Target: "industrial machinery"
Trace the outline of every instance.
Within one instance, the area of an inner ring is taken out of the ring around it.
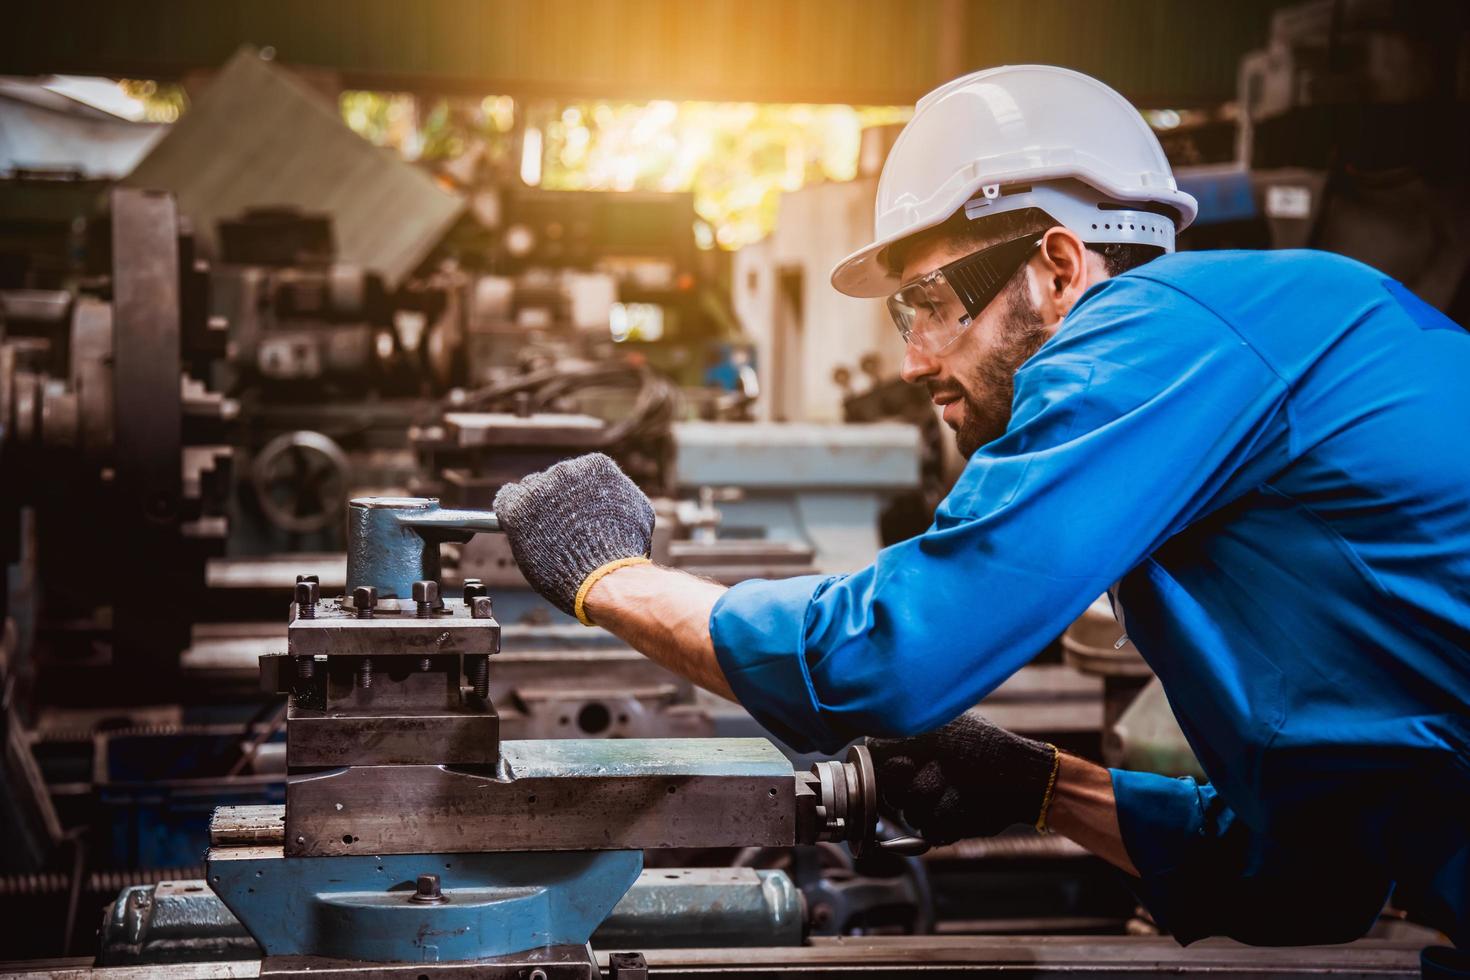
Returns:
[[[377,976],[419,976],[426,964],[475,961],[476,976],[600,977],[586,942],[638,878],[645,848],[785,847],[827,839],[872,845],[877,819],[876,785],[865,749],[797,775],[781,751],[762,739],[502,740],[489,691],[492,666],[502,641],[491,595],[474,583],[452,600],[441,594],[439,543],[498,528],[490,512],[444,509],[424,498],[358,498],[350,503],[348,594],[324,601],[317,581],[306,576],[295,586],[286,653],[262,658],[262,676],[273,689],[290,695],[286,727],[289,776],[284,807],[221,808],[212,822],[206,880],[264,951],[261,976],[317,975],[358,960],[381,964]],[[922,844],[902,837],[876,845],[906,851]]]
[[[227,528],[220,503],[231,454],[225,432],[236,412],[235,403],[208,390],[191,368],[196,359],[223,348],[223,329],[207,310],[208,266],[193,256],[191,239],[181,232],[173,201],[166,195],[123,188],[112,192],[110,214],[97,252],[111,256],[107,274],[90,293],[15,291],[4,294],[5,332],[0,342],[0,448],[7,476],[0,498],[0,549],[8,564],[26,555],[36,578],[16,593],[11,613],[29,640],[36,630],[50,633],[74,693],[77,671],[109,670],[115,684],[97,686],[114,698],[155,697],[176,678],[179,652],[189,645],[189,606],[203,591],[206,558],[222,552]],[[131,573],[144,554],[155,564],[149,577]],[[76,560],[86,553],[88,574],[77,576]]]

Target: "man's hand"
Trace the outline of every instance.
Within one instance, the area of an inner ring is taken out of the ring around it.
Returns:
[[[936,731],[906,739],[869,739],[868,745],[874,757],[878,788],[884,803],[933,844],[946,844],[965,837],[990,836],[1019,823],[1043,829],[1060,758],[1056,747],[1021,737],[995,726],[978,715],[968,713]]]
[[[533,588],[560,609],[590,624],[580,604],[598,574],[614,562],[646,561],[650,552],[655,513],[647,497],[606,455],[597,452],[566,461],[500,488],[493,505],[519,568]]]

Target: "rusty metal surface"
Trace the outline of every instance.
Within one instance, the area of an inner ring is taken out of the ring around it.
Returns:
[[[363,766],[291,778],[287,790],[285,849],[290,856],[448,852],[696,847],[785,846],[796,842],[795,779],[788,759],[764,739],[576,739],[502,742],[502,765],[495,771],[466,772],[441,766]]]

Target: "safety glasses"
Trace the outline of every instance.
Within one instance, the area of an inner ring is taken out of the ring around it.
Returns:
[[[1001,243],[955,260],[901,286],[888,300],[889,311],[904,341],[925,353],[936,354],[943,352],[964,334],[983,310],[1029,258],[1042,239],[1034,233]]]

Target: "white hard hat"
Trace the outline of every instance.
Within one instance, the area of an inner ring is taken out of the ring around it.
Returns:
[[[891,294],[900,284],[885,266],[882,253],[892,243],[940,224],[964,206],[971,219],[1029,207],[1041,208],[1088,243],[1130,243],[1155,245],[1172,252],[1175,232],[1188,226],[1197,213],[1196,199],[1178,189],[1158,140],[1138,111],[1117,92],[1085,74],[1052,66],[1023,65],[986,69],[955,79],[923,97],[889,153],[879,181],[875,209],[875,241],[837,264],[832,273],[832,286],[851,296],[874,297]]]

